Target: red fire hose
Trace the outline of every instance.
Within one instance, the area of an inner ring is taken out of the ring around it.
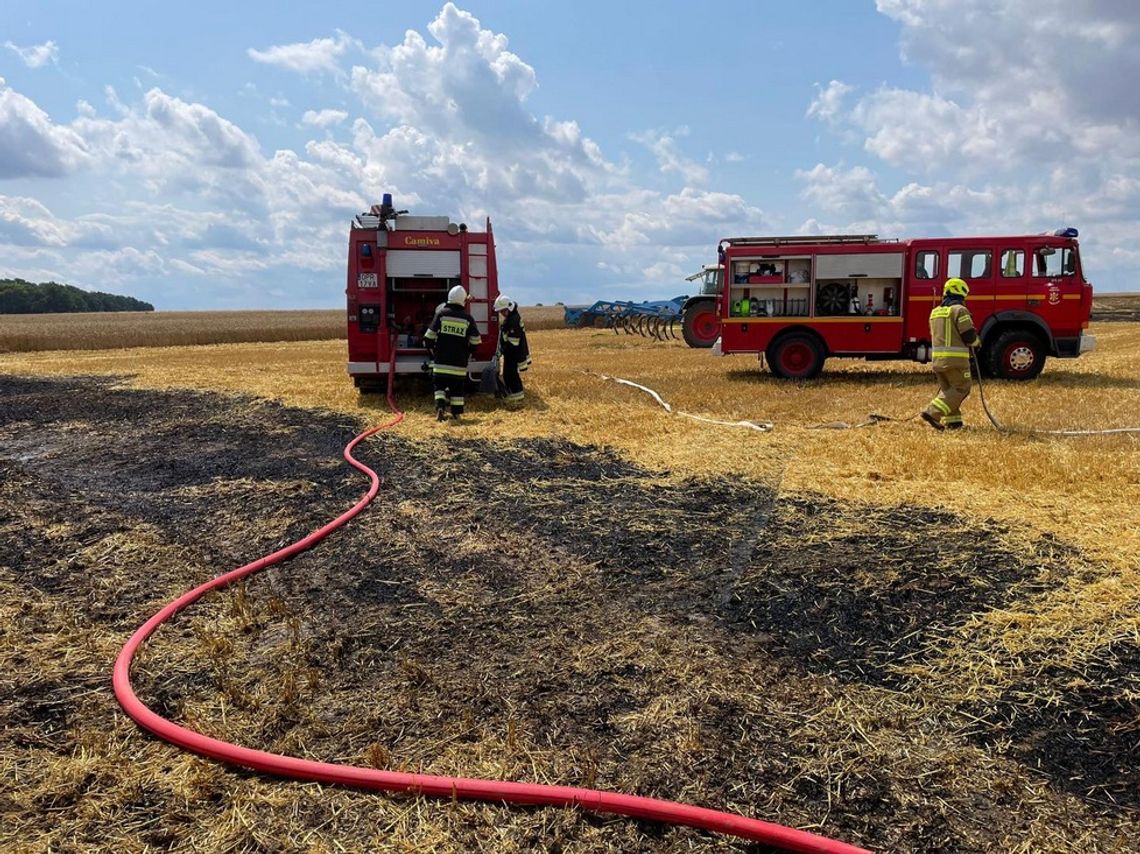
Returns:
[[[724,812],[650,798],[588,789],[396,772],[319,762],[255,750],[208,737],[159,716],[139,700],[130,684],[130,666],[139,647],[160,625],[210,591],[281,562],[309,548],[360,513],[378,493],[380,482],[378,475],[351,455],[361,441],[404,420],[394,400],[393,389],[395,350],[389,367],[388,402],[396,417],[356,436],[344,449],[344,460],[370,478],[368,493],[343,514],[293,544],[215,578],[183,594],[156,613],[133,634],[119,654],[114,667],[113,686],[120,705],[136,723],[167,742],[206,757],[286,778],[443,797],[544,806],[577,806],[587,810],[693,827],[761,842],[789,851],[813,854],[868,854],[864,849],[791,828]]]

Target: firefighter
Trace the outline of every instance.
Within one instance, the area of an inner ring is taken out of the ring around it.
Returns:
[[[963,422],[959,407],[971,391],[970,349],[978,346],[979,340],[971,315],[964,304],[969,292],[966,282],[959,278],[950,278],[944,283],[942,304],[931,312],[929,320],[931,333],[933,369],[941,390],[922,414],[922,418],[937,430],[962,428]]]
[[[526,371],[531,363],[524,325],[516,302],[501,294],[494,301],[494,310],[499,314],[500,326],[499,349],[503,367],[503,383],[505,388],[503,399],[509,403],[520,403],[524,397],[524,390],[520,374]]]
[[[436,414],[439,421],[446,421],[448,405],[453,419],[459,419],[464,410],[464,394],[467,381],[469,356],[482,341],[476,322],[466,310],[468,295],[462,285],[456,285],[449,291],[446,304],[435,316],[423,339],[431,360]]]

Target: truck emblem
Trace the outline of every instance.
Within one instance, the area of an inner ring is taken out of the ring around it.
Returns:
[[[1055,287],[1049,288],[1048,301],[1050,305],[1058,305],[1061,301],[1061,293],[1059,288]]]

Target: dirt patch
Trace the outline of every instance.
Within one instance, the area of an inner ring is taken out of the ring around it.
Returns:
[[[1019,840],[1106,850],[1131,827],[1125,814],[1098,814],[996,748],[956,738],[949,708],[932,713],[896,666],[939,655],[939,639],[971,616],[1039,590],[1044,578],[1065,568],[1022,562],[1002,544],[1002,528],[932,513],[854,506],[805,497],[777,500],[769,484],[711,479],[678,482],[601,450],[557,440],[411,442],[392,432],[366,444],[358,454],[386,480],[379,504],[316,550],[204,601],[163,628],[147,646],[133,673],[140,696],[163,714],[239,743],[335,761],[441,773],[611,788],[741,811],[887,850],[986,850]],[[194,760],[139,733],[117,710],[108,684],[111,660],[130,630],[183,589],[313,530],[360,496],[362,481],[337,461],[354,428],[336,416],[214,395],[123,391],[100,381],[37,381],[0,378],[0,578],[5,636],[0,661],[5,680],[0,716],[9,742],[0,755],[20,789],[0,787],[0,812],[15,839],[65,847],[114,835],[129,847],[198,843],[245,850],[274,845],[365,848],[398,843],[421,849],[717,850],[725,842],[693,831],[592,818],[567,811],[433,804],[263,780]],[[1018,760],[1033,761],[1039,731],[1014,731],[995,718],[991,736],[1010,731]],[[1127,681],[1126,671],[1090,675],[1106,691]],[[1069,773],[1085,754],[1076,748],[1051,774]],[[1115,783],[1135,783],[1135,770],[1124,769]]]

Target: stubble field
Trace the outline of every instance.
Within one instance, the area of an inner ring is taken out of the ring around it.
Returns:
[[[331,340],[344,337],[344,311],[340,309],[316,310],[175,312],[136,312],[18,315],[0,315],[0,353],[37,352],[60,350],[84,350],[217,344]],[[1093,320],[1140,321],[1140,294],[1106,294],[1094,298]],[[556,305],[525,307],[528,326],[531,331],[557,329],[564,327],[564,307]]]
[[[933,385],[922,366],[834,361],[816,383],[781,384],[748,361],[596,330],[533,331],[527,408],[515,413],[476,397],[466,423],[439,425],[430,417],[430,395],[414,383],[398,389],[409,419],[359,452],[386,480],[379,499],[365,515],[314,551],[203,601],[158,633],[135,668],[141,696],[168,716],[245,745],[334,761],[439,773],[602,787],[730,809],[888,851],[1128,851],[1140,833],[1140,569],[1140,438],[1124,436],[1069,439],[993,433],[971,397],[962,435],[940,435],[911,420],[845,430],[872,412],[906,418],[927,402]],[[338,459],[346,438],[386,414],[383,400],[359,397],[343,373],[343,341],[6,354],[0,357],[0,722],[0,847],[18,849],[723,851],[734,843],[699,833],[565,811],[429,801],[278,781],[225,769],[148,738],[119,712],[110,689],[110,662],[132,629],[180,591],[314,529],[357,498],[363,485]],[[987,394],[997,414],[1017,428],[1098,428],[1140,424],[1140,324],[1093,324],[1101,349],[1077,361],[1051,363],[1034,384],[994,384]],[[775,421],[768,435],[670,417],[643,393],[600,379],[603,373],[650,385],[678,408],[707,417]]]

